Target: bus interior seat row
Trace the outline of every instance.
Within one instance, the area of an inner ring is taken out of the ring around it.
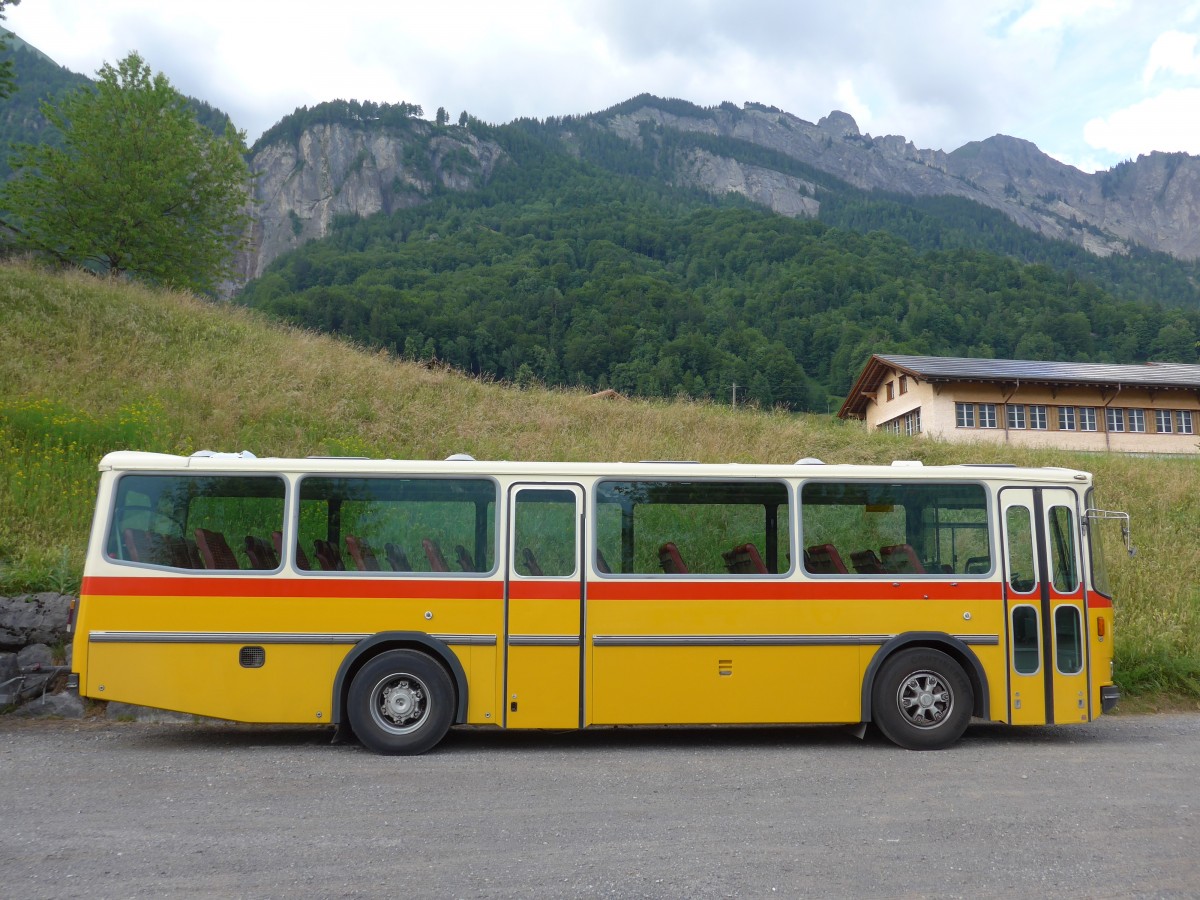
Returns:
[[[910,544],[905,543],[881,547],[878,554],[871,548],[852,552],[850,556],[854,572],[860,574],[925,574],[927,570]],[[813,574],[850,574],[839,552],[833,544],[826,543],[811,546],[806,549],[804,555],[806,569]],[[952,571],[948,566],[945,571]]]
[[[196,527],[194,541],[163,533],[127,528],[121,533],[126,558],[135,562],[164,564],[178,568],[236,570],[242,567],[223,533]],[[878,554],[870,548],[850,553],[851,566],[854,573],[868,575],[899,574],[925,574],[928,570],[909,543],[881,547]],[[282,553],[282,534],[275,530],[270,541],[247,534],[243,547],[251,570],[276,570]],[[805,570],[813,574],[847,574],[851,573],[834,544],[813,544],[804,551]],[[743,543],[721,554],[727,571],[732,574],[770,574],[754,543]],[[388,570],[365,538],[347,534],[345,545],[354,570],[366,572]],[[338,545],[318,538],[313,543],[318,568],[325,571],[344,571],[347,567]],[[669,541],[658,547],[659,564],[666,574],[687,574],[691,572],[675,542]],[[431,572],[453,572],[437,542],[426,537],[420,542]],[[403,549],[393,542],[386,543],[384,558],[391,571],[403,572],[415,571]],[[455,545],[455,561],[461,572],[479,571],[464,545]],[[540,576],[544,573],[530,547],[520,553],[525,575]],[[969,573],[986,572],[991,560],[986,556],[967,559],[965,571]],[[298,543],[295,558],[299,569],[310,570],[313,565]],[[612,572],[602,554],[597,550],[597,569],[604,574]]]

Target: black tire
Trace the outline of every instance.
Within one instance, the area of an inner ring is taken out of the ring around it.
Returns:
[[[958,663],[944,652],[928,648],[914,648],[898,652],[885,661],[876,676],[872,691],[872,719],[887,738],[901,747],[912,750],[933,750],[947,748],[960,738],[970,721],[973,708],[973,692],[969,678]]]
[[[364,746],[378,754],[415,755],[431,749],[444,737],[452,723],[455,695],[450,675],[441,664],[422,652],[411,650],[390,650],[370,659],[354,676],[348,695],[347,714],[352,729]]]

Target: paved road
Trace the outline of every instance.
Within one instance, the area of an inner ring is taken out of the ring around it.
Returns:
[[[326,731],[220,725],[157,725],[0,719],[0,888],[5,897],[144,897],[165,895],[275,897],[761,897],[1200,896],[1200,715],[1107,717],[1091,725],[1020,730],[977,724],[954,749],[933,753],[904,752],[872,736],[861,742],[835,728],[625,729],[559,735],[456,731],[436,751],[418,758],[379,758],[355,746],[329,746]]]

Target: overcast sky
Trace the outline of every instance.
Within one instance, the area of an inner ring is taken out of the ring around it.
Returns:
[[[487,0],[388,0],[200,0],[26,0],[7,10],[7,27],[68,68],[88,75],[135,49],[178,89],[227,111],[251,141],[294,108],[336,98],[421,104],[428,119],[443,105],[454,121],[462,110],[488,122],[598,111],[643,92],[709,105],[750,100],[772,105],[814,122],[835,108],[851,113],[864,133],[904,135],[919,147],[949,150],[1000,132],[1029,140],[1056,158],[1090,172],[1153,150],[1200,152],[1200,2],[1194,0],[883,0]]]

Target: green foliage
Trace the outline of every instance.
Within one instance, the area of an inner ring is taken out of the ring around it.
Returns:
[[[78,531],[78,523],[90,520],[96,464],[105,453],[117,449],[155,444],[154,425],[162,411],[153,406],[129,406],[100,416],[57,401],[41,400],[11,401],[0,407],[0,595],[36,590],[68,591],[76,587],[84,548],[76,541],[64,540]]]
[[[252,154],[269,145],[285,141],[295,144],[305,130],[317,125],[330,125],[337,124],[407,131],[412,129],[414,119],[418,119],[424,114],[421,105],[402,102],[394,104],[369,101],[345,100],[339,99],[318,104],[311,108],[303,105],[264,132],[250,149]]]
[[[247,173],[242,136],[229,128],[220,138],[198,123],[183,98],[161,74],[155,75],[135,52],[113,66],[105,63],[94,88],[79,88],[63,97],[57,106],[43,103],[42,112],[62,138],[62,147],[45,144],[20,146],[9,161],[19,175],[0,189],[0,207],[8,211],[20,245],[70,263],[112,274],[127,273],[162,284],[210,293],[228,271],[237,237],[244,227]]]
[[[14,90],[14,67],[11,59],[0,60],[0,99],[6,99]],[[20,0],[0,0],[0,21],[5,20],[4,9],[10,5],[19,5]],[[0,30],[0,52],[7,51],[7,44],[2,35],[2,30]]]
[[[7,179],[12,173],[8,160],[10,146],[16,142],[48,142],[55,146],[62,146],[61,136],[48,127],[41,110],[41,102],[48,99],[55,103],[70,90],[89,84],[89,79],[57,65],[31,46],[11,34],[0,49],[0,63],[15,74],[15,89],[6,97],[0,111],[0,181]]]

